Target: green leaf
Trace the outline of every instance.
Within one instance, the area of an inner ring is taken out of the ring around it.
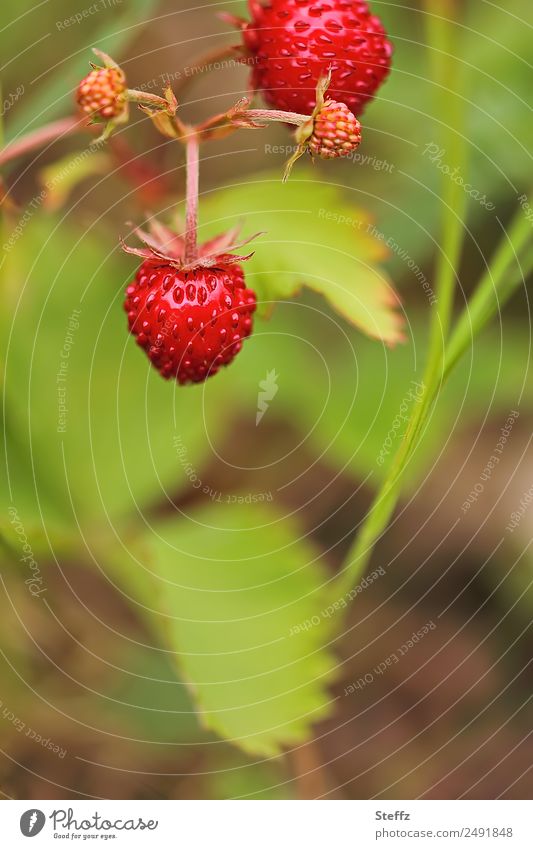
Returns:
[[[237,218],[244,217],[249,229],[267,231],[255,244],[255,254],[248,266],[250,281],[259,293],[260,305],[264,311],[271,309],[275,300],[292,298],[304,285],[323,295],[335,310],[369,336],[393,345],[402,339],[402,321],[397,310],[399,305],[391,281],[379,263],[389,255],[382,241],[373,234],[373,224],[368,214],[354,204],[354,198],[334,185],[323,183],[319,174],[303,176],[300,171],[285,186],[281,183],[279,174],[260,174],[240,184],[217,191],[215,195],[203,200],[202,215],[210,230],[222,229]]]
[[[277,799],[293,799],[295,790],[284,759],[261,761],[248,758],[237,750],[228,746],[226,751],[220,756],[212,755],[212,765],[209,780],[209,798],[218,800],[231,799],[262,800]]]
[[[49,481],[41,481],[38,487],[34,475],[31,452],[28,446],[23,446],[12,431],[11,424],[4,418],[4,435],[0,461],[0,536],[6,541],[8,549],[3,552],[10,569],[25,580],[32,577],[29,559],[23,560],[23,556],[29,554],[38,559],[50,553],[49,539],[53,537],[56,553],[67,541],[69,535],[64,525],[64,507]]]
[[[150,649],[137,643],[133,646],[112,645],[102,650],[101,656],[112,650],[111,660],[116,670],[106,686],[103,700],[101,693],[94,695],[84,692],[63,700],[63,706],[80,721],[89,723],[105,730],[120,727],[126,736],[139,736],[155,745],[174,743],[173,758],[175,763],[180,763],[195,743],[211,742],[213,737],[200,728],[191,697],[186,688],[176,675],[176,669],[170,656],[158,648]],[[92,644],[92,650],[98,654],[100,646]]]
[[[333,702],[326,689],[334,670],[334,661],[324,645],[329,633],[328,620],[322,616],[325,576],[315,549],[293,529],[291,522],[263,504],[242,505],[225,502],[204,508],[186,519],[164,523],[141,543],[145,561],[155,574],[153,594],[149,602],[165,623],[167,639],[175,651],[182,674],[193,690],[202,722],[211,730],[249,752],[269,756],[309,738],[313,722],[326,716]]]

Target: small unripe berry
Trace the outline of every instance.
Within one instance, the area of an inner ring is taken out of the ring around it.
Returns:
[[[314,117],[312,134],[307,140],[308,149],[311,154],[325,159],[329,159],[351,155],[361,143],[361,124],[344,103],[328,100]]]
[[[351,155],[361,143],[361,124],[345,103],[334,100],[330,98],[326,99],[326,95],[331,81],[331,70],[327,75],[320,77],[316,89],[316,101],[312,114],[307,118],[301,120],[295,134],[297,149],[286,165],[284,179],[287,180],[294,164],[300,156],[307,152],[312,156],[317,156],[327,160]]]
[[[82,111],[94,118],[98,118],[105,121],[118,117],[124,112],[125,106],[121,96],[126,91],[126,84],[123,72],[118,67],[105,67],[103,68],[95,68],[82,80],[77,89],[76,100]]]

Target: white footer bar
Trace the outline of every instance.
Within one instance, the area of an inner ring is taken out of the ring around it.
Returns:
[[[7,848],[22,846],[42,847],[68,845],[170,847],[230,847],[234,849],[321,849],[334,845],[344,849],[365,849],[369,847],[405,847],[409,849],[473,847],[531,849],[533,842],[529,801],[234,801],[9,801],[0,802],[0,843]]]

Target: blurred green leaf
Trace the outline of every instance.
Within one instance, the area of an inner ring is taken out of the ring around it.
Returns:
[[[333,701],[325,689],[334,672],[334,662],[324,645],[329,630],[321,617],[324,575],[315,549],[304,539],[299,538],[290,521],[265,505],[224,503],[198,510],[188,518],[159,525],[143,543],[146,560],[155,573],[152,600],[166,619],[165,629],[181,669],[194,694],[201,721],[213,731],[247,751],[268,756],[310,737],[312,723],[326,715]],[[313,619],[315,626],[297,629]]]
[[[0,380],[3,388],[2,431],[2,450],[0,456],[0,532],[7,542],[6,563],[24,580],[30,576],[29,569],[21,559],[25,542],[30,546],[35,557],[40,557],[49,551],[48,533],[52,535],[57,543],[64,538],[66,530],[64,521],[67,499],[56,484],[53,474],[39,475],[39,463],[27,438],[27,434],[20,425],[21,419],[10,404],[7,388],[8,380],[8,353],[13,341],[11,337],[11,318],[15,311],[21,277],[24,275],[22,252],[4,250],[0,273],[0,285],[3,301],[3,309],[0,313]],[[1,222],[0,230],[4,247],[9,237],[8,218]],[[15,369],[13,373],[16,382],[21,377]],[[16,397],[17,388],[13,387]]]
[[[7,543],[8,547],[2,554],[8,567],[24,580],[31,579],[32,573],[29,567],[29,562],[21,559],[29,553],[23,546],[30,546],[32,556],[39,559],[50,552],[50,540],[53,540],[56,553],[69,543],[70,533],[65,526],[65,517],[60,498],[48,481],[41,481],[38,487],[35,479],[31,455],[28,446],[21,446],[11,433],[5,430],[0,461],[0,534]]]
[[[214,799],[292,799],[294,795],[292,783],[289,777],[284,770],[284,760],[248,763],[245,756],[236,750],[229,747],[222,757],[215,755],[212,759],[213,767],[209,778],[210,792],[210,797]]]
[[[211,227],[221,229],[232,219],[244,217],[249,229],[265,230],[266,234],[255,245],[255,255],[249,265],[263,310],[271,309],[273,300],[292,298],[304,286],[318,292],[328,300],[334,309],[368,335],[392,345],[402,338],[400,317],[396,309],[398,304],[391,281],[378,263],[389,255],[381,240],[372,235],[372,223],[368,214],[357,206],[336,186],[321,182],[318,175],[305,177],[299,173],[283,186],[278,175],[262,174],[249,177],[245,183],[221,189],[203,202],[202,219]]]
[[[151,649],[137,644],[120,651],[116,670],[110,683],[105,688],[105,700],[99,695],[84,693],[64,701],[65,707],[80,720],[93,724],[101,723],[100,727],[111,730],[109,726],[120,727],[127,736],[140,736],[149,745],[174,744],[174,760],[179,761],[195,743],[209,742],[209,736],[199,725],[192,699],[186,688],[176,675],[176,667],[170,654],[160,649]]]

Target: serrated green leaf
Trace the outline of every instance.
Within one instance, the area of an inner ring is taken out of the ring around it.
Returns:
[[[255,504],[246,506],[226,503],[211,505],[185,519],[158,526],[152,536],[142,541],[150,569],[156,574],[151,605],[156,606],[165,620],[166,637],[176,652],[180,669],[195,695],[201,721],[210,729],[249,752],[270,756],[278,753],[285,747],[309,739],[313,723],[327,714],[333,701],[326,688],[334,672],[334,662],[325,645],[328,633],[327,619],[321,616],[325,576],[315,549],[292,528],[290,522],[265,505]],[[315,624],[306,628],[300,626],[311,621]]]
[[[403,339],[402,322],[398,309],[399,303],[388,275],[379,264],[388,254],[386,247],[373,233],[373,224],[368,214],[354,203],[354,196],[322,181],[319,174],[304,177],[300,172],[286,184],[281,184],[278,174],[261,174],[248,178],[245,183],[218,190],[214,196],[204,199],[202,210],[203,221],[209,223],[209,229],[223,229],[231,219],[244,218],[249,229],[267,231],[255,244],[255,255],[247,266],[259,295],[260,306],[268,310],[276,300],[293,298],[304,285],[325,296],[335,310],[369,336],[393,344]]]

